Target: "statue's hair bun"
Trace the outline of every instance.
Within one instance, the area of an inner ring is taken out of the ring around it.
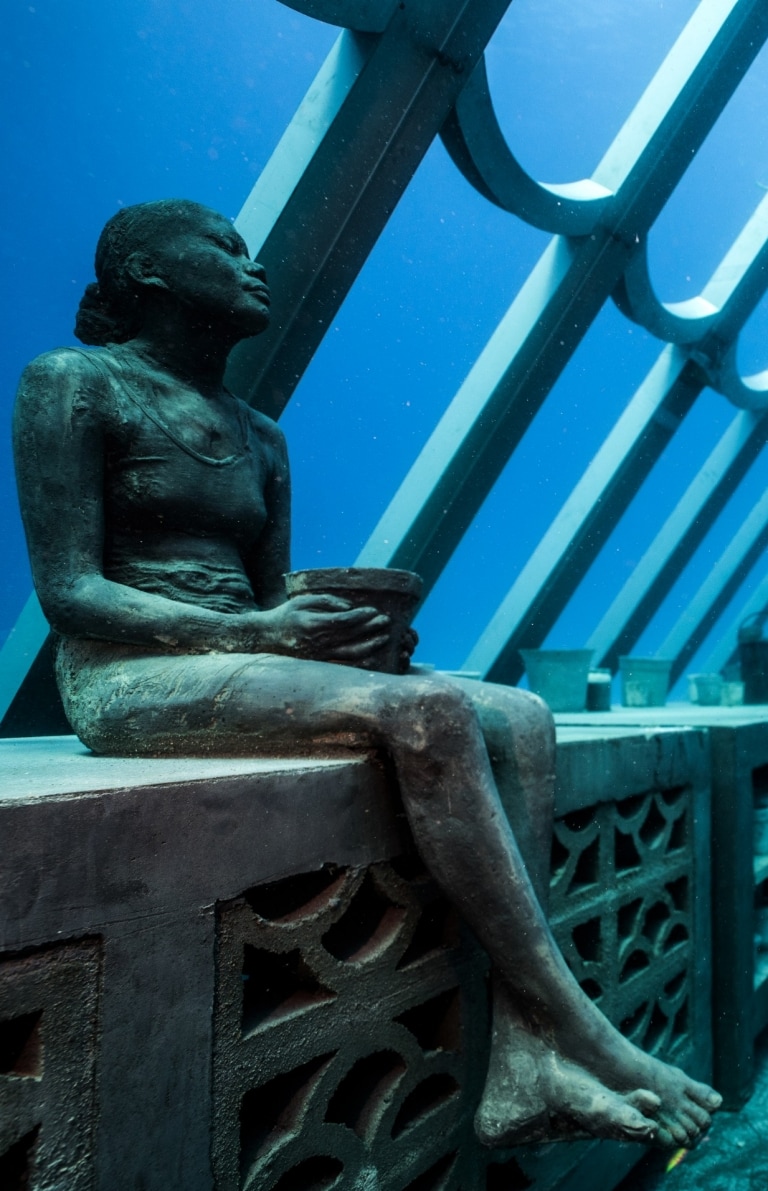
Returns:
[[[110,342],[120,341],[118,331],[118,320],[97,281],[87,286],[79,306],[75,323],[75,335],[86,345],[102,346]]]
[[[207,209],[190,200],[169,199],[123,207],[107,221],[98,241],[95,258],[96,282],[87,286],[79,307],[75,325],[75,334],[84,343],[95,346],[127,342],[139,333],[143,317],[141,288],[131,275],[127,264],[133,252],[151,256],[156,243],[164,241],[183,219],[199,221],[201,214],[209,214]]]

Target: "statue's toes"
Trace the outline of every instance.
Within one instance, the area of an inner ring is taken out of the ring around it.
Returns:
[[[647,1089],[641,1088],[626,1095],[626,1101],[646,1117],[654,1119],[658,1116],[662,1106],[662,1102],[659,1096]]]
[[[688,1148],[689,1144],[688,1128],[678,1119],[666,1119],[664,1123],[667,1130],[677,1146]]]
[[[691,1118],[698,1128],[700,1132],[704,1132],[711,1126],[711,1116],[707,1111],[699,1107],[696,1103],[689,1101],[686,1106],[686,1115]]]
[[[654,1145],[662,1149],[675,1149],[678,1145],[675,1139],[665,1125],[660,1124],[657,1128],[652,1140]]]
[[[688,1137],[687,1148],[693,1148],[698,1145],[707,1129],[709,1125],[700,1126],[694,1118],[692,1113],[685,1112],[679,1112],[679,1121],[684,1125],[688,1133]]]
[[[650,1140],[655,1135],[657,1127],[656,1122],[629,1105],[626,1105],[619,1113],[614,1115],[615,1122],[628,1140]]]

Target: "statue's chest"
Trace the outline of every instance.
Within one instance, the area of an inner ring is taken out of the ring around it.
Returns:
[[[110,423],[107,448],[106,501],[108,514],[125,525],[162,527],[200,534],[251,540],[261,531],[266,515],[264,493],[270,465],[262,445],[246,425],[216,424],[212,419],[206,420],[192,407],[175,409],[173,422],[160,421],[152,408],[142,408],[133,401],[121,401]]]

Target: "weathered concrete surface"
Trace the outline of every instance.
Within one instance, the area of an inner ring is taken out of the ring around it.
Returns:
[[[381,859],[399,846],[391,800],[382,771],[364,759],[296,761],[145,761],[92,758],[74,738],[48,744],[40,778],[19,757],[32,758],[34,746],[27,741],[0,744],[0,769],[4,776],[0,797],[5,875],[0,894],[0,948],[11,949],[92,930],[95,922],[123,924],[144,914],[177,914],[234,895],[256,883],[312,869],[327,861],[359,865]],[[80,779],[85,795],[74,793]]]
[[[557,774],[557,808],[561,814],[579,805],[585,790],[589,790],[591,801],[602,802],[629,796],[643,789],[675,787],[690,780],[691,768],[708,765],[709,746],[704,733],[672,727],[625,725],[608,722],[595,725],[591,716],[581,716],[582,723],[573,723],[576,716],[556,717],[558,749]],[[605,717],[597,712],[600,721]]]
[[[381,769],[363,758],[341,761],[240,760],[146,761],[93,758],[74,737],[1,743],[0,835],[3,839],[0,890],[0,951],[15,953],[60,940],[99,936],[103,965],[99,1017],[99,1111],[96,1141],[97,1187],[150,1191],[210,1191],[210,1066],[214,981],[215,902],[267,880],[318,867],[325,861],[363,866],[400,850],[395,814]],[[34,996],[27,1011],[48,1008],[51,998]],[[74,1166],[69,1180],[40,1186],[76,1187]],[[56,1123],[43,1113],[34,1118],[55,1131]]]
[[[73,737],[0,743],[0,869],[0,969],[11,976],[19,955],[66,954],[84,938],[94,960],[66,985],[72,1005],[96,1005],[90,1016],[94,1039],[88,1085],[100,1104],[94,1134],[72,1149],[71,1171],[32,1184],[36,1191],[174,1191],[211,1191],[211,1085],[218,919],[220,932],[224,905],[264,882],[312,871],[329,862],[355,869],[398,855],[402,849],[399,805],[378,763],[364,756],[347,760],[123,760],[92,757]],[[558,815],[628,797],[662,797],[647,792],[686,785],[696,885],[706,884],[707,750],[703,733],[623,730],[597,739],[591,730],[563,730],[558,753]],[[640,1147],[584,1143],[478,1156],[472,1191],[517,1183],[542,1191],[583,1191],[586,1168],[591,1191],[608,1191],[637,1158]],[[51,1053],[41,1085],[22,1073],[10,1074],[17,1103],[13,1137],[33,1158],[44,1128],[64,1145],[55,1107],[56,1093],[70,1078]],[[695,992],[687,1065],[704,1077],[708,1065],[706,971],[688,970]],[[45,994],[7,1008],[13,1018],[52,1013],[58,1002]],[[691,942],[696,956],[708,936],[703,913],[693,913]],[[589,890],[577,892],[576,919],[588,915]],[[234,951],[229,975],[238,977]],[[382,1048],[394,1046],[384,1030]]]
[[[601,740],[606,732],[621,732],[628,726],[654,733],[660,725],[705,728],[708,736],[712,773],[712,846],[714,1079],[728,1109],[737,1109],[750,1095],[754,1070],[754,1037],[768,1025],[768,972],[755,966],[754,913],[756,889],[768,880],[768,861],[753,854],[755,797],[764,797],[768,772],[768,706],[708,707],[674,702],[664,707],[640,709],[615,707],[608,713],[558,716],[560,734],[589,732]]]
[[[89,939],[14,958],[0,957],[0,1072],[0,1153],[0,1185],[6,1190],[26,1186],[12,1165],[23,1166],[30,1150],[36,1150],[46,1175],[33,1185],[43,1191],[64,1186],[69,1191],[85,1191],[92,1186],[94,1124],[96,1117],[96,1083],[101,948],[97,939]]]

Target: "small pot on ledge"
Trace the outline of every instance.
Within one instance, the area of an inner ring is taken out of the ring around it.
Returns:
[[[646,707],[658,707],[665,706],[669,685],[672,661],[668,659],[642,657],[622,656],[619,660],[623,706],[639,708]]]
[[[521,649],[520,653],[523,659],[531,691],[539,696],[546,702],[553,713],[580,712],[585,710],[587,695],[588,676],[594,653],[593,649]]]

